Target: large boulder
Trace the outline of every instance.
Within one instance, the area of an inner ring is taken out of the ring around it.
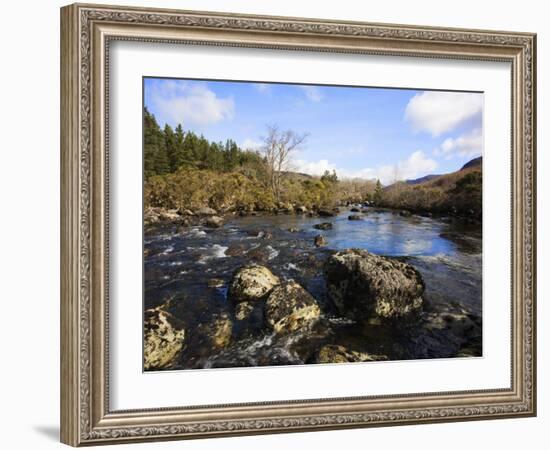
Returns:
[[[342,315],[358,320],[367,320],[372,318],[389,319],[403,317],[420,309],[423,303],[422,297],[425,286],[420,273],[410,265],[397,260],[372,254],[365,250],[355,249],[348,249],[332,255],[326,262],[324,269],[328,295]]]
[[[256,301],[266,297],[272,291],[274,287],[280,284],[279,278],[272,273],[267,267],[259,265],[250,265],[238,269],[233,276],[228,292],[228,297],[236,303],[252,301]]]
[[[176,359],[179,355],[184,345],[185,332],[183,323],[168,312],[159,307],[145,310],[144,319],[144,366],[145,370],[156,370],[169,367]]]
[[[283,334],[309,328],[319,319],[321,311],[315,299],[301,286],[293,280],[289,280],[273,289],[266,302],[264,313],[267,325],[278,334]]]
[[[316,362],[325,364],[334,363],[362,362],[371,361],[379,361],[389,359],[384,355],[379,355],[349,350],[343,346],[337,345],[324,345],[319,351],[315,360]]]

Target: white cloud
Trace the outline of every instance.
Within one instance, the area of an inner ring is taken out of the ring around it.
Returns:
[[[156,113],[167,122],[172,124],[183,123],[191,123],[199,125],[203,125],[233,118],[235,106],[232,98],[220,98],[212,91],[208,89],[206,85],[196,84],[190,85],[181,80],[168,80],[155,87],[152,96]]]
[[[477,115],[481,114],[483,105],[483,98],[481,94],[471,93],[441,92],[428,91],[420,94],[416,94],[408,103],[405,111],[405,118],[411,125],[414,131],[428,131],[435,137],[452,130]]]
[[[298,159],[293,161],[291,165],[291,170],[301,173],[312,175],[320,176],[327,170],[331,172],[337,169],[336,166],[325,159],[320,160],[316,162],[310,162],[303,160]]]
[[[433,151],[435,155],[448,157],[448,159],[454,156],[476,157],[482,154],[483,146],[483,136],[480,128],[477,128],[456,138],[446,138],[441,145]]]
[[[340,169],[334,164],[325,159],[320,160],[316,162],[311,162],[303,160],[295,160],[292,166],[292,170],[303,173],[320,176],[327,170],[331,172],[335,170],[338,176],[342,178],[380,179],[383,184],[389,184],[395,181],[396,179],[401,180],[412,179],[432,173],[438,166],[436,161],[427,157],[422,151],[418,150],[413,153],[406,159],[401,161],[394,165],[384,165],[373,168],[366,168],[355,170]]]
[[[304,92],[309,101],[316,102],[320,102],[323,98],[323,96],[319,88],[315,86],[299,86]]]
[[[254,139],[248,138],[244,139],[242,142],[240,146],[240,147],[245,150],[259,150],[263,144],[259,141]]]
[[[254,83],[253,86],[258,92],[265,93],[269,93],[271,89],[270,85],[266,83]]]

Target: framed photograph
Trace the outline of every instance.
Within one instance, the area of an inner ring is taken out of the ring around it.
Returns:
[[[61,223],[62,227],[61,440],[73,446],[99,444],[530,416],[536,415],[535,282],[536,271],[535,146],[536,35],[529,33],[459,29],[74,4],[61,9]]]

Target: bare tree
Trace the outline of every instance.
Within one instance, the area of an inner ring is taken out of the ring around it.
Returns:
[[[269,125],[267,128],[267,134],[263,139],[263,150],[266,160],[270,186],[277,200],[280,201],[282,178],[282,174],[288,169],[291,159],[292,153],[305,143],[308,133],[299,134],[291,130],[281,131],[277,125]]]

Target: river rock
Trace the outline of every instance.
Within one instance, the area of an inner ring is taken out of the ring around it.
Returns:
[[[358,221],[362,220],[362,217],[358,215],[349,215],[348,218],[348,220],[354,221]]]
[[[332,363],[364,362],[369,361],[379,361],[389,359],[384,355],[380,355],[361,352],[351,351],[340,345],[324,345],[319,351],[316,358],[316,362],[325,364]]]
[[[291,203],[279,202],[277,204],[278,212],[286,213],[290,213],[294,212],[294,207]]]
[[[412,215],[410,211],[406,210],[401,210],[399,213],[400,216],[405,217],[410,217]]]
[[[144,212],[144,224],[147,225],[158,223],[160,219],[159,217],[158,210],[154,208],[146,208]]]
[[[212,216],[207,218],[204,225],[210,228],[219,228],[223,226],[223,218],[222,218],[218,216]]]
[[[342,314],[350,318],[366,320],[376,317],[383,319],[397,318],[408,315],[420,309],[423,303],[422,297],[425,286],[420,273],[410,265],[396,260],[372,254],[365,250],[357,249],[347,249],[331,256],[325,263],[324,271],[328,295]]]
[[[327,242],[324,236],[320,235],[316,235],[314,239],[314,245],[317,247],[319,247],[327,245]]]
[[[319,319],[321,311],[315,299],[301,286],[293,280],[289,280],[274,288],[267,299],[264,312],[267,325],[277,333],[282,334],[296,331],[297,330],[308,328],[312,325]]]
[[[292,227],[288,228],[288,231],[292,233],[296,233],[300,230],[297,229],[299,228]]]
[[[163,221],[175,221],[180,219],[181,218],[179,213],[178,210],[173,209],[171,210],[162,209],[159,213],[159,219]]]
[[[225,285],[225,281],[223,279],[217,278],[210,278],[207,283],[208,285],[208,287],[215,288],[220,288],[224,286]]]
[[[307,207],[306,207],[302,205],[295,208],[295,212],[298,213],[303,214],[308,212]]]
[[[230,284],[227,297],[236,303],[247,301],[256,301],[263,298],[272,291],[274,287],[280,284],[279,278],[272,273],[267,267],[258,265],[251,265],[240,268],[236,271]]]
[[[157,370],[170,366],[178,356],[183,348],[185,336],[184,324],[173,316],[173,315],[159,307],[145,310],[144,331],[144,366],[145,370]]]
[[[332,223],[328,222],[322,222],[324,223],[316,224],[313,227],[313,228],[321,230],[331,230],[333,227]]]
[[[349,210],[352,212],[360,212],[360,209],[357,207],[353,207]]]
[[[238,243],[233,242],[228,245],[228,249],[225,251],[225,255],[228,256],[234,257],[235,256],[241,256],[247,251],[246,246],[242,243]]]
[[[206,216],[214,216],[218,213],[217,212],[215,209],[207,207],[203,207],[196,210],[195,212],[197,215]]]
[[[221,350],[229,345],[232,335],[233,324],[228,314],[226,313],[222,313],[213,317],[213,319],[206,323],[201,323],[197,328],[197,335],[200,336],[200,340],[213,350]]]
[[[333,211],[326,209],[321,209],[318,211],[318,215],[322,217],[334,217],[337,213]]]
[[[179,211],[180,215],[185,216],[193,216],[195,215],[191,210],[187,209],[180,209]]]
[[[254,308],[254,305],[250,302],[245,301],[237,304],[235,308],[235,318],[240,321],[247,319],[248,319]]]

